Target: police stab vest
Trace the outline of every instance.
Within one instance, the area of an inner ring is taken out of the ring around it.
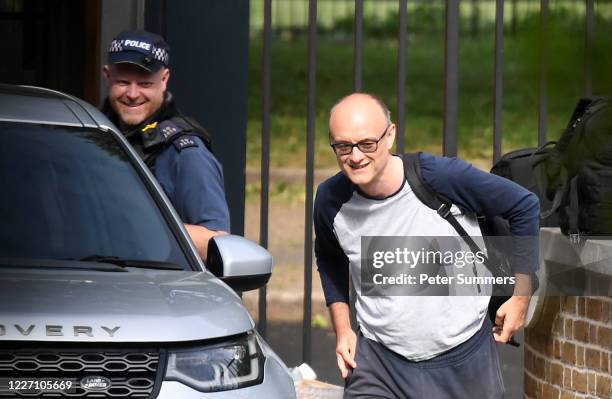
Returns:
[[[139,132],[142,139],[142,151],[139,152],[146,165],[152,168],[158,155],[172,144],[179,152],[190,147],[195,147],[198,145],[195,137],[199,137],[210,151],[212,151],[210,138],[206,130],[194,122],[183,116],[175,116],[160,122],[153,122],[145,125]]]

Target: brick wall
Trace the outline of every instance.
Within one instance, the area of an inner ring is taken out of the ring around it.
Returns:
[[[559,301],[544,311],[551,313],[552,324],[543,329],[526,329],[525,334],[525,354],[524,391],[526,399],[591,399],[595,398],[608,399],[612,398],[612,297],[561,297]]]

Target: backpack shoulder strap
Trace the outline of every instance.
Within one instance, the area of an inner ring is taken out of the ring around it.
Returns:
[[[430,208],[436,210],[439,214],[443,211],[446,212],[446,207],[450,212],[451,201],[446,199],[442,200],[436,191],[432,189],[428,183],[424,181],[421,171],[419,156],[420,153],[408,153],[402,155],[405,177],[414,193],[421,202]]]
[[[575,127],[576,123],[582,118],[588,108],[600,99],[597,97],[584,97],[580,98],[573,111],[570,119],[566,128],[566,129],[570,129]]]
[[[438,193],[423,179],[420,166],[419,153],[402,154],[405,177],[414,193],[421,202],[430,208],[434,210],[452,226],[468,245],[473,252],[479,252],[480,248],[452,214],[451,211],[452,202],[444,196]]]

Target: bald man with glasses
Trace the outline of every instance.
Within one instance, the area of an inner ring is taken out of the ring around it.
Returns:
[[[515,332],[523,326],[530,297],[514,295],[498,309],[495,327],[486,315],[490,296],[450,296],[370,295],[362,293],[362,237],[457,236],[456,231],[434,211],[418,200],[406,180],[402,158],[391,153],[396,133],[387,107],[378,97],[365,93],[354,93],[340,100],[330,111],[329,138],[341,172],[319,185],[314,208],[315,248],[318,269],[337,339],[336,353],[339,370],[346,383],[345,398],[419,398],[430,397],[438,399],[501,398],[504,392],[495,342],[507,342]],[[450,199],[457,219],[470,235],[481,235],[474,214],[500,215],[509,221],[512,234],[528,236],[538,234],[539,202],[533,194],[508,180],[483,172],[460,160],[419,153],[423,178],[432,188]],[[349,305],[349,277],[356,291],[355,303],[358,333],[351,328]]]

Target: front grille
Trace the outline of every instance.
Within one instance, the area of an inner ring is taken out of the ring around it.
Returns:
[[[160,350],[151,348],[130,350],[113,348],[69,348],[57,349],[53,348],[23,349],[0,348],[0,398],[63,398],[155,398],[156,386],[161,383],[160,368]],[[14,379],[25,380],[29,379],[73,381],[72,390],[63,392],[8,390],[8,381]],[[102,377],[111,381],[110,388],[98,391],[89,390],[81,387],[80,381],[87,377]]]

